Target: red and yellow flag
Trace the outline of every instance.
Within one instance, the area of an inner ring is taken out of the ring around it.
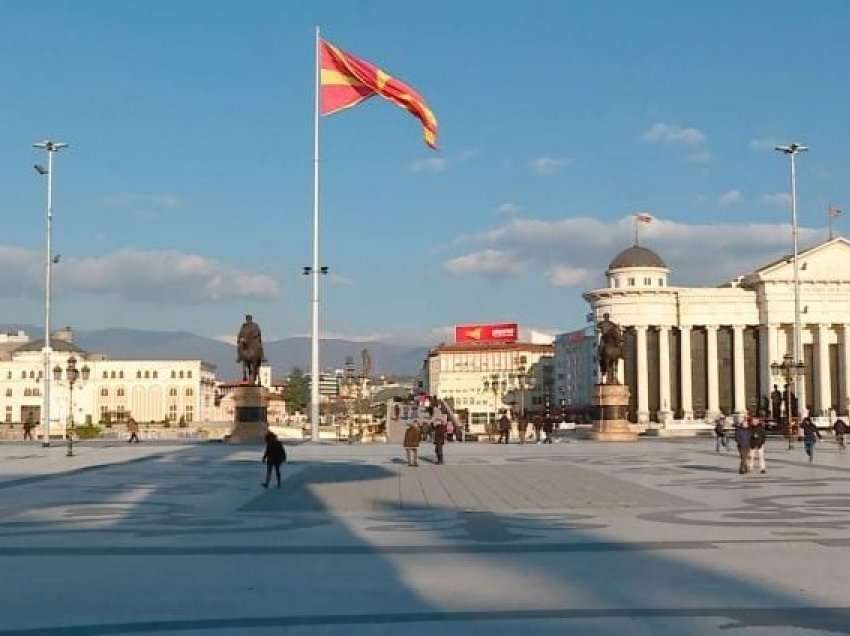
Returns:
[[[438,125],[435,117],[420,94],[414,89],[369,62],[345,52],[323,39],[320,42],[320,97],[321,104],[320,111],[322,115],[329,115],[351,107],[376,94],[407,110],[422,122],[425,143],[431,148],[436,149]]]

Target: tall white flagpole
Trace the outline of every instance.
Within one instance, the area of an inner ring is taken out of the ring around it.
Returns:
[[[319,256],[319,157],[320,59],[320,28],[316,26],[315,52],[316,56],[315,85],[314,138],[314,194],[313,235],[312,292],[312,326],[311,349],[311,397],[310,409],[311,437],[314,442],[319,440],[320,367],[319,360],[319,279],[320,275]]]

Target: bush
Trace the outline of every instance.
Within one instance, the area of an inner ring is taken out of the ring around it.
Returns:
[[[101,428],[93,425],[87,425],[83,426],[75,427],[74,432],[76,437],[81,440],[94,439],[98,437],[101,431]]]

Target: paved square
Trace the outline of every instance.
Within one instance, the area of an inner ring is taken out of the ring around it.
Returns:
[[[374,445],[291,445],[282,489],[261,490],[260,450],[214,444],[166,445],[80,444],[75,458],[65,458],[63,449],[9,444],[0,447],[0,634],[426,634],[515,634],[527,630],[545,634],[850,634],[850,453],[840,453],[829,438],[818,446],[815,465],[807,463],[800,447],[787,452],[781,440],[768,441],[768,474],[738,475],[734,453],[715,454],[712,439],[644,440],[634,444],[565,443],[548,446],[448,444],[446,466],[432,464],[428,444],[419,468],[407,468],[397,447]]]

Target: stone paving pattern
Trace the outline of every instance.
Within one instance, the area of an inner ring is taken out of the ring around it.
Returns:
[[[576,442],[551,445],[448,444],[446,466],[433,465],[427,443],[418,469],[406,466],[397,447],[370,445],[290,445],[283,489],[261,490],[261,450],[217,444],[83,443],[69,459],[61,447],[0,444],[0,634],[391,634],[398,633],[515,634],[525,629],[544,634],[850,634],[850,452],[840,452],[829,438],[818,446],[815,465],[808,464],[800,446],[789,452],[781,440],[768,441],[768,474],[738,475],[735,453],[715,453],[711,439],[643,440],[631,445]]]

